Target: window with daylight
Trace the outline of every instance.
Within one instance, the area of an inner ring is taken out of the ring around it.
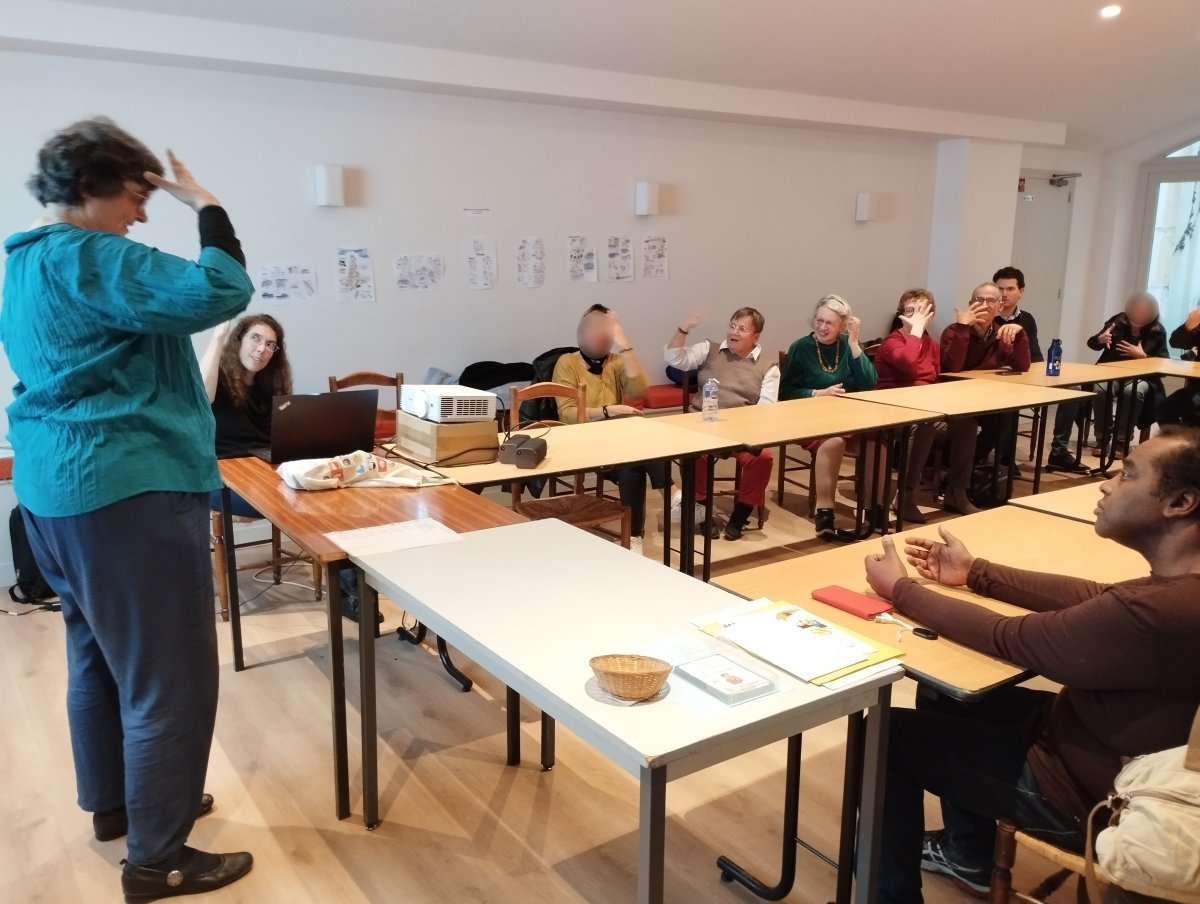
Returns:
[[[1147,219],[1142,261],[1145,288],[1159,300],[1162,323],[1170,330],[1182,323],[1190,309],[1200,305],[1200,139],[1166,155],[1160,163],[1148,166],[1146,215]]]

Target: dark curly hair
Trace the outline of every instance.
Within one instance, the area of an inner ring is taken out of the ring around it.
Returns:
[[[128,182],[136,182],[147,194],[155,188],[147,182],[143,173],[149,171],[162,176],[164,169],[158,157],[142,143],[106,117],[95,117],[74,123],[59,131],[39,149],[37,159],[37,170],[26,184],[41,206],[56,204],[72,207],[81,204],[87,197],[108,198],[121,194]]]
[[[221,377],[236,407],[243,410],[246,403],[247,384],[244,378],[246,370],[240,359],[240,347],[245,336],[252,327],[260,324],[269,327],[275,334],[278,347],[267,366],[255,374],[253,384],[269,398],[279,395],[289,395],[292,391],[292,372],[286,353],[283,327],[274,317],[264,314],[250,314],[239,320],[230,334],[223,348],[219,364]]]
[[[1174,441],[1169,448],[1160,453],[1157,463],[1159,474],[1159,492],[1163,497],[1176,495],[1182,492],[1189,491],[1200,493],[1200,428],[1194,426],[1166,425],[1161,428],[1158,437]],[[1200,519],[1200,507],[1192,513],[1194,518]]]

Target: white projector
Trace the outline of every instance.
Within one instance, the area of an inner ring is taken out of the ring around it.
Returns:
[[[493,393],[455,385],[435,385],[403,384],[401,388],[401,410],[416,417],[435,422],[448,423],[482,422],[495,419],[497,396]]]

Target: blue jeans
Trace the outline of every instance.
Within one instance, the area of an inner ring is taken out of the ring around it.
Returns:
[[[1058,811],[1039,791],[1027,763],[1024,727],[1027,718],[1054,697],[1048,692],[1012,687],[992,692],[977,703],[966,704],[922,690],[916,710],[892,710],[883,814],[883,838],[878,901],[882,904],[918,904],[922,901],[920,864],[924,830],[924,791],[939,796],[948,846],[956,863],[988,870],[992,865],[997,819],[1009,819],[1023,829],[1063,848],[1083,851],[1084,838],[1079,823]]]
[[[203,793],[217,705],[218,668],[209,541],[209,498],[205,493],[153,492],[131,497],[90,513],[48,519],[25,513],[30,543],[45,578],[61,599],[66,631],[68,676],[67,705],[79,804],[84,811],[105,812],[125,807],[128,818],[128,860],[136,865],[155,863],[175,855],[189,836]]]

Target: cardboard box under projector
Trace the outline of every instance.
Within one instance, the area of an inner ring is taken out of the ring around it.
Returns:
[[[421,419],[402,411],[396,411],[396,444],[399,452],[409,458],[425,464],[443,463],[449,466],[492,462],[497,458],[498,438],[495,420],[471,423],[438,423]]]

